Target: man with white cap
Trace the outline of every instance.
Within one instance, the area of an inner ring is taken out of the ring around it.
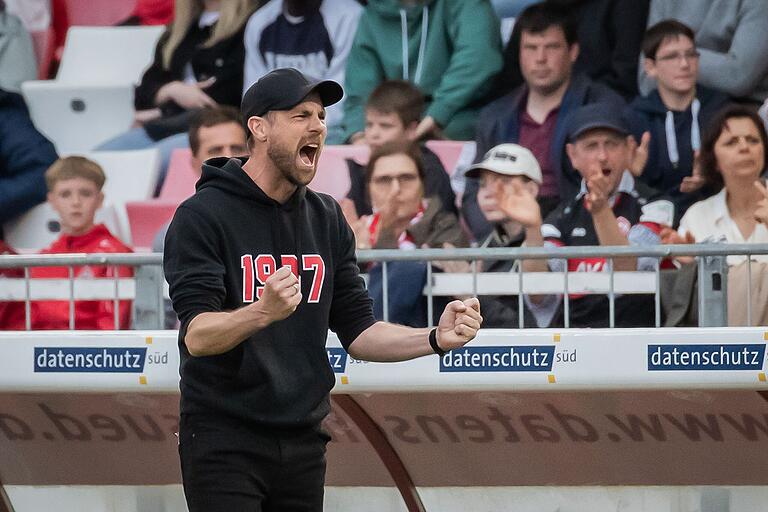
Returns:
[[[532,152],[518,144],[506,143],[491,148],[485,155],[482,161],[469,167],[465,173],[469,178],[479,178],[478,204],[487,221],[493,226],[493,230],[483,243],[482,247],[518,247],[524,245],[542,246],[540,208],[536,199],[542,182],[542,174],[540,166]],[[485,326],[502,328],[519,327],[518,298],[511,295],[481,297]],[[483,265],[483,272],[505,272],[514,270],[517,265],[516,260],[486,260]],[[526,308],[523,313],[523,326],[536,327],[533,315]],[[528,263],[542,262],[544,260],[529,260],[526,264],[526,271],[547,271],[545,263],[538,268],[528,268]]]

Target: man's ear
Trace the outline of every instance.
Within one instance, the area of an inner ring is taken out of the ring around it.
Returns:
[[[404,131],[407,138],[411,141],[415,139],[416,135],[416,131],[418,127],[419,123],[415,121],[413,121],[406,126]]]
[[[97,206],[96,208],[97,210],[101,208],[103,204],[105,196],[103,191],[100,190],[97,197],[98,197]]]
[[[571,143],[566,143],[566,152],[568,157],[572,164],[573,164],[575,152],[575,146]]]
[[[648,58],[643,58],[643,65],[646,75],[652,78],[657,78],[657,73],[655,60]]]
[[[571,45],[569,49],[570,59],[572,64],[575,63],[578,58],[580,51],[580,47],[577,41]]]
[[[190,154],[189,162],[191,167],[196,173],[200,173],[203,161],[195,156],[193,153],[191,156]]]
[[[572,167],[577,171],[581,164],[575,144],[571,143],[566,143],[566,152]]]
[[[259,142],[266,142],[269,131],[269,121],[265,117],[253,116],[247,120],[247,125],[252,137]]]

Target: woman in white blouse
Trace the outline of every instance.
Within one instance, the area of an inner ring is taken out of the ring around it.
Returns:
[[[708,133],[702,143],[700,158],[701,174],[707,184],[716,194],[691,206],[681,220],[676,242],[719,243],[741,244],[748,243],[768,243],[768,191],[762,177],[768,168],[768,138],[765,128],[755,111],[742,106],[732,106],[726,108],[712,120]],[[768,325],[768,255],[752,256],[752,265],[747,265],[745,256],[728,256],[728,324],[732,326],[747,325],[747,293],[751,293],[751,325]]]
[[[756,243],[768,243],[768,193],[761,177],[768,167],[768,137],[760,118],[749,108],[737,105],[726,108],[713,119],[702,145],[700,157],[701,173],[707,184],[716,194],[691,206],[681,220],[678,234],[695,242]],[[730,266],[743,261],[745,257],[728,257]],[[768,255],[757,259],[768,261]]]

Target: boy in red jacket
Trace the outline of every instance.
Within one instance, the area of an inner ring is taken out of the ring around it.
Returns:
[[[98,164],[83,157],[71,156],[57,160],[47,171],[45,176],[48,190],[47,200],[59,214],[62,234],[49,248],[41,250],[41,254],[82,253],[128,253],[133,251],[111,234],[103,224],[94,225],[95,212],[101,207],[104,197],[102,188],[106,178],[104,172]],[[74,312],[74,328],[81,330],[98,330],[125,329],[129,327],[131,312],[131,302],[123,300],[118,303],[119,325],[115,325],[115,303],[111,300],[95,301],[76,301]],[[32,305],[32,330],[65,330],[70,328],[69,301],[34,301]],[[114,278],[116,269],[118,277],[133,277],[133,268],[96,265],[74,266],[74,276],[78,278]],[[68,267],[36,267],[30,270],[32,278],[69,278]]]

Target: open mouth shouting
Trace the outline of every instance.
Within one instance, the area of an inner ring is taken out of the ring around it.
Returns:
[[[310,167],[314,167],[317,161],[317,158],[319,154],[319,143],[310,143],[300,147],[299,152],[299,156],[301,163],[305,166]]]

